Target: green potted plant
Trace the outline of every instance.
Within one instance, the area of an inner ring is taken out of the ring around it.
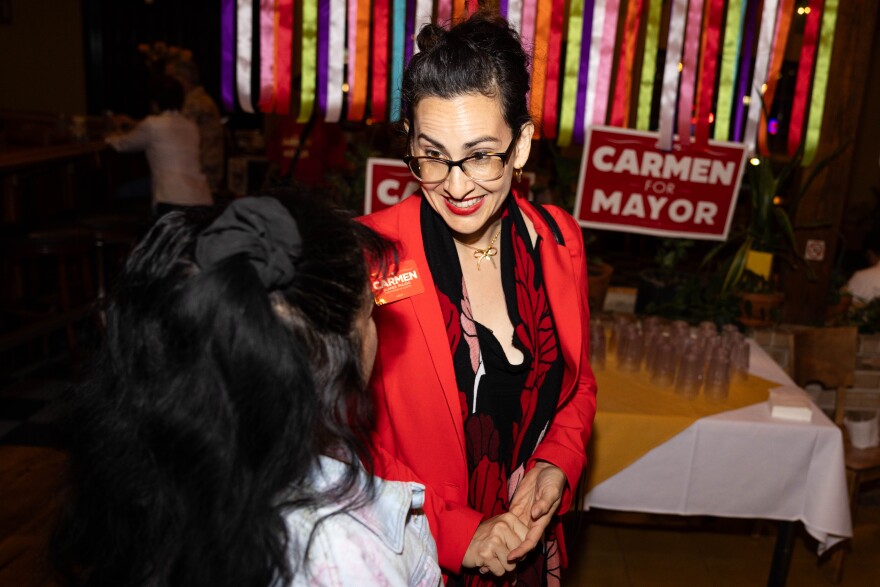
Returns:
[[[788,182],[803,160],[803,145],[791,159],[781,162],[771,157],[753,157],[747,165],[745,172],[746,180],[744,188],[748,208],[745,222],[733,230],[727,242],[714,247],[704,260],[704,266],[717,260],[734,247],[732,254],[718,264],[723,276],[721,294],[732,293],[741,297],[744,323],[755,321],[765,323],[769,316],[778,315],[778,310],[784,301],[784,295],[775,289],[774,263],[780,258],[795,266],[802,266],[812,275],[811,267],[801,263],[789,211],[796,211],[799,202],[819,173],[847,147],[847,142],[815,165],[806,179],[798,188],[790,191],[786,202],[781,196]],[[801,226],[805,228],[817,228],[827,224],[822,222]],[[761,308],[759,316],[751,313],[752,308]]]
[[[635,309],[636,314],[649,313],[657,307],[672,301],[675,296],[690,276],[678,270],[680,265],[696,242],[689,239],[661,238],[654,259],[654,266],[639,273],[639,281]]]

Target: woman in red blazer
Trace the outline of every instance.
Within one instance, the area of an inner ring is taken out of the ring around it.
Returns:
[[[516,33],[500,18],[477,14],[448,30],[427,24],[418,35],[419,50],[404,73],[403,92],[409,155],[405,159],[423,189],[392,208],[367,217],[362,221],[399,243],[400,265],[395,277],[375,282],[379,347],[371,385],[377,405],[375,444],[376,475],[390,479],[417,480],[429,487],[425,507],[449,584],[499,584],[480,575],[487,573],[505,577],[501,584],[538,585],[557,582],[564,555],[560,525],[550,522],[569,507],[586,460],[586,448],[595,411],[596,384],[588,362],[589,319],[586,264],[581,231],[572,217],[557,207],[537,208],[510,191],[512,182],[527,160],[534,130],[526,102],[529,85],[527,58]]]

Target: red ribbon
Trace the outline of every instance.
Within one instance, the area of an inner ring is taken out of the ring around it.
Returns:
[[[624,34],[624,39],[621,45],[618,63],[616,84],[610,124],[617,127],[625,127],[628,123],[631,99],[632,82],[636,44],[638,40],[642,5],[642,0],[628,0]]]
[[[761,111],[758,129],[758,147],[761,154],[767,156],[770,152],[767,142],[768,126],[766,115],[772,105],[780,74],[783,61],[794,8],[794,0],[782,0],[779,12],[778,22],[769,71],[767,77],[767,88],[763,95],[762,99],[764,106]]]
[[[289,113],[290,107],[291,85],[293,18],[293,0],[278,0],[277,7],[278,11],[277,16],[278,27],[276,31],[276,81],[274,109],[275,113],[285,115]]]
[[[386,120],[387,100],[387,78],[389,11],[389,0],[374,0],[374,12],[372,50],[372,101],[371,116],[376,121],[382,121]]]
[[[547,55],[547,65],[542,127],[544,136],[549,139],[554,139],[557,135],[557,131],[559,91],[559,80],[562,32],[563,28],[565,0],[553,0]]]
[[[794,157],[802,140],[805,118],[806,107],[810,92],[813,68],[815,61],[819,38],[819,32],[824,4],[824,0],[812,0],[805,25],[793,103],[791,111],[791,121],[788,136],[787,150],[790,157]]]
[[[707,13],[705,18],[707,22],[704,31],[703,45],[700,69],[696,118],[695,141],[698,146],[706,146],[708,142],[712,111],[718,58],[720,33],[724,8],[724,0],[711,0],[706,6]]]

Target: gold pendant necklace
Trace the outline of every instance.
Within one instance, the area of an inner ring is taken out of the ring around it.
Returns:
[[[477,269],[480,270],[481,262],[485,259],[489,259],[494,267],[496,266],[493,257],[497,255],[498,251],[494,245],[500,234],[501,229],[500,227],[491,240],[487,248],[483,249],[466,244],[459,241],[455,241],[464,246],[474,251],[473,255],[477,262]]]

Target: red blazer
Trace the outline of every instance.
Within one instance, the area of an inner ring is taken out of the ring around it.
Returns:
[[[458,573],[467,547],[484,516],[467,506],[468,483],[463,422],[450,348],[436,291],[423,248],[420,221],[421,195],[413,195],[393,207],[362,218],[362,222],[399,244],[401,261],[413,259],[425,289],[423,293],[378,307],[373,311],[379,338],[377,357],[370,385],[376,402],[375,473],[380,477],[393,480],[415,480],[427,485],[425,511],[438,546],[439,564],[450,573]],[[544,208],[554,216],[566,243],[559,246],[553,232],[538,210],[523,198],[516,197],[522,212],[530,219],[543,242],[540,251],[545,284],[563,352],[565,367],[558,409],[548,431],[529,462],[530,468],[537,459],[552,463],[564,471],[568,481],[559,514],[567,510],[586,462],[586,445],[589,438],[596,407],[596,382],[588,362],[589,322],[586,263],[581,229],[570,215],[557,207]]]

